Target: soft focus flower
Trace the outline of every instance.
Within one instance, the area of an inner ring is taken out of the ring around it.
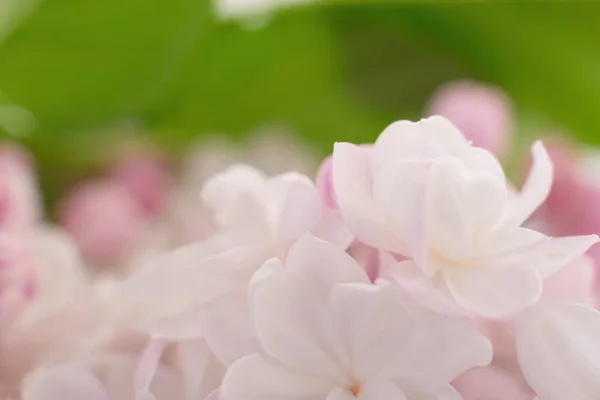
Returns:
[[[513,111],[509,99],[498,89],[481,84],[465,81],[457,81],[442,87],[435,93],[428,107],[429,115],[440,115],[451,121],[475,146],[483,148],[499,156],[504,155],[506,151],[513,132]]]
[[[541,142],[533,145],[534,162],[528,179],[520,193],[513,193],[496,158],[486,150],[472,146],[451,123],[440,117],[432,117],[415,123],[404,121],[396,122],[384,130],[371,150],[346,143],[336,143],[333,155],[333,181],[337,203],[347,225],[356,238],[368,245],[408,257],[413,260],[399,262],[391,272],[400,284],[408,291],[423,297],[423,293],[437,292],[436,302],[449,297],[464,310],[483,316],[496,318],[509,315],[536,302],[541,294],[543,278],[580,255],[597,241],[597,236],[553,238],[520,226],[544,200],[550,189],[552,181],[552,165]]]
[[[474,368],[464,373],[460,377],[453,381],[453,386],[460,394],[464,400],[532,400],[535,396],[523,381],[522,377],[503,368],[493,365],[489,366]]]
[[[85,258],[95,264],[102,264],[115,263],[121,258],[125,256],[131,249],[142,229],[144,220],[142,210],[138,202],[121,182],[114,180],[107,179],[99,181],[92,181],[76,188],[74,192],[64,200],[59,211],[59,221],[71,235],[81,250]]]
[[[440,316],[426,310],[408,307],[394,287],[382,282],[373,286],[361,267],[341,249],[308,235],[302,237],[290,250],[283,266],[276,260],[270,260],[256,275],[250,295],[252,315],[263,352],[244,357],[231,366],[222,382],[221,393],[224,400],[249,399],[349,399],[356,398],[365,400],[450,398],[457,395],[448,383],[461,372],[472,366],[488,364],[491,356],[491,346],[468,322],[455,318]]]
[[[35,177],[33,167],[28,155],[20,148],[14,145],[10,145],[4,144],[0,149],[0,229],[6,230],[19,231],[30,229],[41,218],[41,213]]]
[[[256,246],[263,246],[274,249],[270,256],[275,256],[283,252],[301,235],[310,231],[328,241],[347,247],[352,239],[344,224],[338,210],[329,208],[324,205],[313,182],[306,176],[291,172],[268,178],[258,170],[246,165],[235,165],[208,181],[202,191],[204,201],[213,211],[218,228],[216,240],[226,247],[247,245]]]
[[[538,395],[539,400],[561,400],[565,399],[594,400],[600,396],[600,342],[600,314],[597,310],[573,303],[550,303],[539,305],[531,309],[519,319],[516,331],[518,355],[523,373],[529,384]]]
[[[166,198],[168,192],[170,188],[171,178],[169,173],[166,168],[164,161],[157,156],[144,155],[134,155],[126,158],[114,166],[111,174],[114,179],[122,183],[128,189],[135,199],[139,202],[144,213],[151,216],[163,210],[165,206]]]

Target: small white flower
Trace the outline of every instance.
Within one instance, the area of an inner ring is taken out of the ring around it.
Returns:
[[[551,238],[520,226],[546,198],[552,183],[552,165],[542,143],[533,145],[534,165],[521,193],[514,193],[508,184],[500,165],[493,155],[484,149],[473,147],[451,123],[440,117],[432,117],[415,123],[404,121],[396,122],[384,130],[371,149],[344,143],[336,143],[333,155],[333,181],[336,199],[346,223],[357,239],[369,245],[411,258],[395,266],[391,272],[402,286],[414,295],[438,306],[443,299],[452,300],[447,306],[492,318],[504,317],[536,302],[541,294],[543,278],[572,261],[598,240],[596,235],[579,237]]]
[[[383,282],[372,285],[363,269],[345,251],[306,234],[290,249],[284,266],[276,260],[268,261],[253,279],[250,294],[252,315],[263,352],[247,356],[235,362],[227,372],[221,387],[222,400],[264,400],[268,399],[343,400],[460,399],[459,395],[449,386],[449,382],[462,372],[473,366],[485,365],[491,361],[491,345],[472,325],[459,318],[438,315],[424,309],[407,307],[396,288]]]

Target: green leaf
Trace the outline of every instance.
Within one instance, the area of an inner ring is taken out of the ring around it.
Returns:
[[[45,0],[0,44],[0,91],[16,104],[34,113],[42,132],[57,132],[65,129],[102,124],[121,117],[134,114],[154,100],[171,77],[178,69],[199,31],[208,13],[209,0]]]

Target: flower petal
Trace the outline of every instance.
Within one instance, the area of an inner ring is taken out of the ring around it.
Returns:
[[[250,355],[235,362],[226,373],[220,390],[220,398],[227,400],[272,400],[325,399],[335,385],[331,382],[293,371],[272,363],[259,355]]]
[[[562,303],[540,304],[518,318],[516,334],[518,358],[523,373],[527,381],[542,400],[562,400],[566,399],[595,400],[600,392],[600,312],[582,305]]]
[[[366,150],[348,143],[335,143],[333,157],[333,182],[336,199],[340,210],[349,229],[355,237],[365,243],[374,247],[386,248],[392,251],[400,252],[407,249],[401,246],[396,235],[379,210],[373,198],[373,182],[371,160]]]
[[[308,177],[294,172],[290,172],[272,178],[267,182],[266,193],[266,208],[267,218],[271,227],[274,239],[279,242],[286,242],[294,240],[317,225],[322,217],[323,206],[316,188]]]
[[[419,304],[430,309],[443,314],[465,314],[464,310],[455,303],[442,278],[437,275],[431,278],[424,275],[412,260],[398,262],[389,268],[389,274],[400,287],[413,299]]]
[[[406,397],[403,391],[394,383],[388,380],[370,380],[364,384],[355,400],[406,400]]]
[[[91,370],[83,366],[74,364],[64,364],[36,371],[27,377],[24,383],[22,394],[22,400],[108,400],[108,396],[101,382],[92,374]]]
[[[402,240],[410,246],[410,252],[401,253],[406,256],[412,256],[420,267],[430,275],[436,272],[430,269],[427,260],[427,221],[430,185],[431,163],[426,161],[414,160],[408,160],[385,165],[376,178],[374,186],[374,196],[377,203],[383,207],[385,213],[391,220],[394,228],[398,235],[398,241]],[[390,251],[395,249],[383,248]],[[382,248],[381,244],[377,247]]]
[[[462,268],[448,268],[443,271],[445,281],[456,302],[467,310],[487,318],[502,318],[510,315],[533,304],[540,298],[542,290],[542,280],[536,271],[526,266],[513,266],[509,265],[501,267],[469,266]]]
[[[339,210],[330,208],[324,208],[321,221],[311,230],[312,234],[321,239],[330,243],[335,244],[345,249],[353,242],[353,236],[347,227]]]
[[[519,194],[513,199],[513,203],[504,218],[504,226],[519,226],[528,219],[531,214],[544,202],[549,193],[552,186],[553,178],[553,167],[552,162],[543,144],[538,140],[532,147],[533,163],[528,177]]]
[[[388,284],[378,285],[359,283],[337,284],[332,292],[327,312],[327,319],[332,322],[331,343],[337,349],[338,357],[346,365],[354,365],[354,372],[358,379],[372,375],[396,361],[402,354],[394,350],[399,348],[397,344],[403,342],[408,338],[411,327],[411,316],[399,292]]]
[[[531,400],[534,395],[523,381],[522,377],[507,370],[493,365],[485,367],[474,368],[466,372],[454,381],[453,385],[462,396],[466,400],[494,399],[501,400]]]
[[[438,314],[425,309],[414,307],[414,328],[410,337],[404,344],[404,354],[397,359],[396,375],[409,382],[412,387],[421,393],[431,393],[448,384],[460,374],[472,367],[488,365],[492,358],[492,345],[477,329],[469,319]]]

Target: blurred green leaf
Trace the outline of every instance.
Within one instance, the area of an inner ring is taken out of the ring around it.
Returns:
[[[44,0],[32,14],[11,33],[0,46],[0,89],[12,102],[33,112],[45,132],[107,123],[112,119],[135,113],[152,101],[181,64],[208,13],[209,0]]]

